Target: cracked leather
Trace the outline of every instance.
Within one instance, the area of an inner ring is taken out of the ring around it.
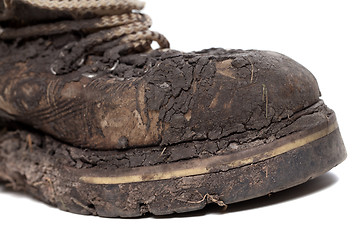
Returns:
[[[232,133],[255,129],[260,129],[269,124],[291,116],[296,112],[308,107],[319,101],[319,92],[316,80],[310,72],[298,63],[283,55],[271,52],[213,49],[199,52],[185,53],[173,50],[157,50],[146,54],[142,53],[118,57],[118,52],[109,50],[105,57],[90,55],[85,65],[77,71],[61,76],[55,76],[49,71],[51,59],[58,54],[61,37],[51,40],[38,39],[10,48],[4,43],[0,43],[0,110],[13,119],[32,126],[75,146],[86,147],[94,149],[121,149],[159,145],[164,146],[184,142],[205,139],[215,140]]]

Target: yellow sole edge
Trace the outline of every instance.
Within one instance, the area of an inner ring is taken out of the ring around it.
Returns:
[[[310,133],[301,133],[297,134],[297,137],[289,136],[267,144],[262,145],[248,151],[234,153],[227,155],[215,156],[204,159],[198,158],[199,159],[188,160],[185,162],[177,162],[153,166],[133,168],[116,172],[90,173],[86,173],[79,177],[79,180],[84,183],[93,184],[103,184],[107,185],[112,184],[134,183],[152,181],[171,179],[183,177],[200,175],[209,173],[229,170],[269,159],[303,146],[326,136],[339,128],[335,119],[332,123],[328,123],[325,127]]]

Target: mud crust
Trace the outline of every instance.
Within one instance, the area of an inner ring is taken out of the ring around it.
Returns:
[[[295,61],[281,54],[266,51],[210,49],[187,53],[169,49],[149,51],[145,53],[129,52],[118,48],[118,42],[108,42],[90,49],[74,71],[63,75],[54,75],[51,70],[55,59],[61,52],[64,45],[78,41],[83,36],[74,33],[41,38],[0,42],[0,180],[13,189],[26,192],[38,199],[69,212],[107,217],[136,217],[148,213],[158,215],[198,210],[211,202],[223,206],[285,189],[304,182],[327,171],[342,161],[346,154],[336,122],[335,115],[319,98],[320,94],[315,77],[305,68]]]
[[[79,69],[68,74],[56,76],[51,73],[51,66],[54,58],[58,56],[64,43],[76,41],[77,35],[67,35],[14,43],[0,42],[0,116],[26,124],[77,147],[108,150],[160,145],[164,147],[187,142],[210,140],[209,154],[223,148],[222,143],[217,147],[212,142],[227,136],[260,132],[259,137],[268,126],[286,119],[318,102],[320,93],[314,76],[306,69],[295,61],[283,55],[272,52],[252,50],[247,51],[241,50],[208,49],[203,51],[186,53],[169,49],[126,55],[110,43],[94,48]],[[181,154],[190,159],[196,150],[191,149]],[[137,165],[144,159],[140,159],[131,163]],[[170,161],[176,161],[179,155],[174,153],[175,159]]]
[[[171,166],[171,164],[185,165],[196,159],[201,160],[238,154],[242,152],[257,150],[269,146],[275,146],[278,141],[292,142],[297,140],[304,134],[317,133],[319,129],[337,125],[334,113],[320,101],[286,119],[247,134],[237,133],[214,140],[192,141],[162,147],[158,146],[114,151],[97,151],[70,146],[38,131],[18,126],[10,126],[3,123],[0,138],[0,180],[5,181],[9,187],[19,191],[27,192],[36,198],[69,212],[107,217],[136,217],[148,213],[159,215],[192,211],[202,209],[207,203],[215,203],[221,206],[261,196],[300,184],[329,170],[346,158],[346,152],[337,126],[320,138],[275,156],[233,168],[212,170],[205,174],[187,175],[179,177],[154,180],[144,178],[140,181],[114,184],[99,184],[82,181],[81,176],[113,175],[119,172],[136,170],[160,166]]]

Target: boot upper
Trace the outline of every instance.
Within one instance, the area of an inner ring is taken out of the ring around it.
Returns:
[[[103,56],[90,55],[82,68],[68,74],[57,76],[51,73],[50,64],[63,39],[50,40],[38,39],[16,47],[1,43],[0,74],[0,108],[8,117],[32,126],[76,146],[98,149],[121,149],[146,146],[175,144],[182,142],[207,139],[217,139],[234,134],[256,129],[260,130],[274,122],[290,117],[295,113],[318,102],[320,94],[316,80],[312,74],[300,64],[285,56],[274,52],[213,49],[197,52],[185,53],[173,50],[159,50],[125,56],[119,56],[114,52],[109,51]]]

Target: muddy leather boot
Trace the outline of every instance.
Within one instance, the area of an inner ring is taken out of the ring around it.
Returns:
[[[32,27],[45,26],[57,22],[72,24],[74,20],[68,10],[48,9],[18,1],[12,12],[20,11],[25,8],[40,12],[37,20],[25,15],[21,19],[6,17],[0,28],[0,117],[0,179],[16,190],[27,192],[39,199],[66,211],[108,217],[134,217],[149,213],[160,215],[198,210],[210,202],[221,206],[269,194],[303,183],[324,173],[343,161],[346,155],[334,112],[328,108],[320,98],[320,92],[315,78],[306,68],[288,57],[274,52],[213,49],[187,53],[169,49],[165,38],[155,32],[135,41],[125,40],[130,36],[128,32],[116,38],[89,44],[89,38],[96,35],[81,28],[65,32],[52,32],[40,36],[27,34]],[[150,50],[151,40],[159,41],[162,49]],[[84,22],[91,21],[97,17],[84,15]],[[137,15],[137,21],[142,22],[144,15]]]

